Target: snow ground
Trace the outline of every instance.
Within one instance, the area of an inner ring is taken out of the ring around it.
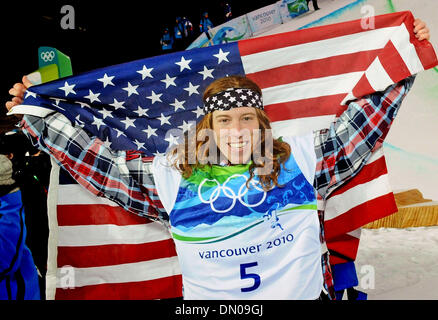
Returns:
[[[438,300],[438,226],[424,227],[400,229],[385,228],[377,229],[363,229],[356,261],[356,266],[359,282],[357,289],[366,292],[369,300]],[[374,270],[374,288],[371,287],[372,282],[370,270]]]

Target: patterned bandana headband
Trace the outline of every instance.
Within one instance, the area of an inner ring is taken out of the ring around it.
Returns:
[[[204,101],[204,109],[203,107],[204,114],[210,113],[216,110],[228,110],[232,108],[239,107],[252,107],[257,108],[263,110],[263,105],[262,96],[257,92],[253,90],[244,88],[230,88],[209,97]]]

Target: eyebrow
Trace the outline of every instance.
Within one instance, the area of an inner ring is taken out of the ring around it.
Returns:
[[[242,114],[238,117],[249,116],[247,115],[252,116],[257,116],[255,115],[257,114],[248,112],[243,114]],[[221,114],[214,117],[217,118],[215,119],[224,117],[228,118],[231,118],[231,116],[226,114]]]
[[[245,113],[241,115],[241,117],[244,116],[248,116],[248,115],[252,116],[256,116],[256,114],[254,113]]]

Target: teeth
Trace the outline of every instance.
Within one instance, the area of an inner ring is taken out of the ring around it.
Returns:
[[[238,143],[229,143],[230,146],[234,148],[240,148],[246,145],[247,145],[248,142],[242,142]]]

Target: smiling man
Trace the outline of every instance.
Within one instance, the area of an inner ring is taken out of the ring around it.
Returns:
[[[245,163],[250,159],[253,148],[252,142],[253,140],[252,133],[256,131],[259,127],[258,120],[254,108],[248,107],[243,107],[227,111],[217,111],[213,116],[213,126],[216,138],[216,143],[222,154],[233,164]]]

